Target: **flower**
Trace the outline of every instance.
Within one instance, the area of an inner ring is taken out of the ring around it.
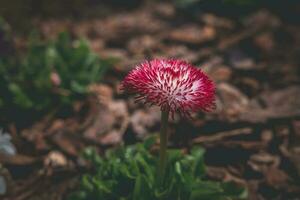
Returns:
[[[186,116],[189,116],[191,112],[195,112],[199,110],[206,111],[211,111],[214,106],[215,94],[215,87],[213,82],[208,77],[208,76],[199,69],[184,61],[173,59],[155,59],[150,61],[146,61],[138,65],[127,75],[122,83],[122,89],[137,95],[136,99],[141,100],[152,105],[159,105],[163,111],[170,111],[173,117],[175,110]]]

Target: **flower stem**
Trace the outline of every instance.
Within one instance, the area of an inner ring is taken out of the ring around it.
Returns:
[[[164,178],[166,165],[167,157],[167,149],[168,137],[167,132],[168,124],[169,112],[168,110],[166,111],[162,111],[161,116],[161,120],[160,139],[160,143],[159,162],[159,176],[162,184]]]

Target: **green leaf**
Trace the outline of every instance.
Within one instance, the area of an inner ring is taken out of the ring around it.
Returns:
[[[87,89],[85,85],[81,85],[81,84],[75,81],[71,81],[71,90],[77,93],[82,94],[87,92]]]
[[[156,143],[157,137],[156,135],[152,136],[151,136],[146,139],[143,144],[145,149],[147,150],[151,150],[149,149]]]
[[[90,178],[90,176],[86,175],[87,176],[83,176],[82,181],[82,185],[85,189],[86,190],[89,192],[92,192],[94,190],[94,186],[91,181]]]
[[[203,177],[205,174],[204,156],[205,151],[204,149],[199,147],[196,147],[192,149],[191,154],[195,160],[195,164],[193,170],[194,176],[199,177]]]
[[[145,142],[129,146],[122,146],[114,149],[108,150],[104,157],[100,159],[95,150],[90,149],[86,150],[86,157],[94,166],[95,172],[91,172],[84,176],[90,177],[82,181],[85,186],[80,189],[87,194],[87,197],[81,200],[99,199],[116,200],[114,199],[135,200],[160,200],[165,199],[188,200],[223,200],[244,198],[246,195],[244,188],[237,187],[232,184],[201,180],[204,174],[204,164],[203,160],[204,150],[198,147],[193,149],[190,154],[184,154],[179,150],[174,149],[168,151],[168,157],[166,169],[166,174],[163,183],[161,183],[161,177],[157,177],[157,170],[158,158],[150,153],[149,149],[155,144],[155,138],[148,138]]]
[[[150,188],[149,188],[147,180],[144,175],[139,175],[136,179],[134,188],[133,193],[133,200],[146,200],[151,198],[149,198],[150,192]]]
[[[201,199],[210,200],[215,200],[219,199],[220,194],[222,194],[223,190],[220,186],[219,184],[211,182],[197,182],[193,187],[191,195],[190,200],[197,200]]]
[[[172,150],[168,150],[167,154],[168,156],[168,163],[170,164],[174,163],[179,160],[183,156],[181,150],[178,150],[174,149]]]
[[[9,84],[9,90],[13,93],[14,97],[14,103],[17,104],[23,108],[31,108],[33,106],[33,102],[31,100],[27,95],[22,89],[20,86],[14,83],[10,83],[12,84]]]

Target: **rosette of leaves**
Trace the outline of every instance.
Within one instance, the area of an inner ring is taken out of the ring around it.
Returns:
[[[204,153],[203,149],[198,147],[191,150],[190,154],[184,154],[179,150],[169,150],[165,177],[163,181],[157,174],[156,168],[158,164],[158,157],[149,153],[151,148],[155,142],[155,138],[150,138],[143,143],[111,150],[109,150],[103,158],[98,155],[94,149],[87,149],[84,153],[84,157],[93,164],[94,171],[83,176],[81,181],[81,185],[77,191],[70,195],[69,200],[88,200],[92,199],[97,200],[156,200],[160,199],[169,200],[211,200],[234,199],[243,199],[248,195],[244,188],[238,187],[231,183],[223,183],[205,180],[205,169],[203,157]]]
[[[70,107],[74,101],[81,100],[85,97],[88,92],[88,86],[100,80],[103,76],[105,71],[111,63],[111,61],[101,59],[94,53],[90,49],[88,43],[84,40],[72,40],[67,33],[61,33],[55,41],[42,41],[38,35],[34,34],[31,36],[27,50],[25,54],[19,54],[11,56],[0,57],[0,74],[1,80],[0,112],[2,118],[22,121],[30,116],[39,115],[56,108],[62,109]]]

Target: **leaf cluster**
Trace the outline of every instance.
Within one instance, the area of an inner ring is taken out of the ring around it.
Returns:
[[[172,150],[168,151],[168,158],[165,177],[159,177],[157,173],[158,157],[150,153],[150,149],[155,142],[155,138],[151,138],[142,143],[131,146],[123,147],[113,150],[109,150],[103,158],[98,155],[94,149],[85,149],[84,157],[91,162],[94,167],[94,172],[83,175],[80,187],[77,191],[70,196],[70,200],[88,200],[92,199],[97,200],[156,200],[160,199],[169,200],[211,200],[234,199],[243,199],[246,195],[246,191],[242,188],[237,187],[231,183],[223,183],[205,180],[205,167],[203,159],[204,150],[198,147],[191,150],[190,154],[184,154],[179,150]]]
[[[72,102],[84,98],[88,92],[88,86],[100,80],[108,66],[110,65],[110,61],[101,59],[94,53],[90,49],[88,43],[84,40],[77,40],[73,41],[67,33],[61,33],[54,41],[44,41],[36,34],[32,34],[29,40],[29,44],[25,54],[17,53],[11,56],[0,56],[0,112],[2,118],[14,118],[23,114],[27,117],[30,110],[30,114],[46,112],[54,108],[71,106]]]

